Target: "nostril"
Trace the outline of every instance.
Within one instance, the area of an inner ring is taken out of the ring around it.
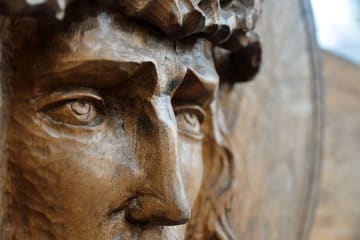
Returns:
[[[125,201],[119,206],[116,208],[112,208],[107,214],[108,218],[110,219],[119,218],[119,217],[127,219],[126,218],[127,212],[130,207],[132,208],[135,207],[137,201],[137,197],[131,197]]]
[[[137,212],[144,212],[144,210],[141,206],[140,204],[140,200],[142,197],[143,196],[139,196],[139,197],[132,199],[127,208],[126,209],[126,213],[125,217],[128,222],[134,223],[139,222],[144,223],[148,222],[144,219],[142,221],[139,219],[136,220],[134,213]]]
[[[169,226],[185,224],[190,220],[191,214],[190,208],[185,204],[175,205],[168,201],[152,196],[143,195],[131,201],[126,209],[125,217],[128,222],[135,224],[139,223],[144,224],[151,222],[152,224],[156,224],[165,226]]]

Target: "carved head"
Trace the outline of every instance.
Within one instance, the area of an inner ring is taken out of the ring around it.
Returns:
[[[228,10],[243,3],[244,11],[252,9],[253,1],[241,1],[233,3],[213,1],[119,1],[115,8],[113,0],[110,5],[87,4],[72,2],[62,21],[27,18],[12,18],[0,20],[1,43],[0,76],[4,109],[0,119],[1,133],[1,206],[3,210],[0,215],[2,239],[184,239],[187,233],[187,239],[235,239],[228,221],[233,177],[232,155],[221,128],[217,122],[219,111],[215,100],[219,86],[218,70],[225,69],[234,54],[230,49],[243,52],[244,45],[233,47],[238,38],[231,34],[239,20],[229,24],[228,35],[220,34],[222,22],[215,31],[214,19],[222,19],[235,11]],[[219,7],[219,18],[212,18],[209,11],[214,5]],[[230,46],[225,52],[215,53],[215,46],[221,44],[220,49]],[[190,20],[198,26],[189,30],[188,25]],[[239,38],[248,38],[243,28]],[[144,20],[156,26],[147,25]],[[223,59],[215,64],[215,59]],[[142,21],[134,20],[134,16]]]

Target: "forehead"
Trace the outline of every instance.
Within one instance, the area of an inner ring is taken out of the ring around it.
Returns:
[[[90,17],[85,20],[70,24],[37,22],[28,20],[19,21],[14,28],[14,33],[17,70],[27,79],[30,75],[34,84],[40,88],[63,83],[65,81],[75,83],[84,78],[88,81],[93,75],[97,85],[113,86],[121,82],[139,79],[138,83],[140,88],[142,83],[151,84],[153,93],[160,95],[175,88],[185,79],[189,72],[196,77],[196,81],[202,86],[204,91],[213,94],[218,84],[218,76],[215,69],[211,52],[212,47],[211,43],[204,39],[190,39],[179,41],[172,41],[160,33],[145,28],[131,20],[120,16],[110,16],[104,12],[94,17]],[[68,79],[69,74],[77,77]]]

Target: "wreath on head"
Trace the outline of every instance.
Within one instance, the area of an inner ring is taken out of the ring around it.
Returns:
[[[75,0],[45,0],[41,1],[29,0],[20,0],[14,1],[0,0],[0,14],[19,16],[23,15],[27,16],[54,17],[62,19],[66,13],[68,7],[75,4],[94,4],[115,9],[125,14],[145,21],[152,24],[172,38],[177,39],[196,34],[202,34],[217,43],[221,43],[225,41],[235,32],[245,33],[253,29],[261,12],[260,7],[261,0],[160,0],[89,0],[85,1]]]

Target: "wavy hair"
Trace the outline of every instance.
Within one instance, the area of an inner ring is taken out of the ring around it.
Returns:
[[[231,224],[231,216],[230,211],[232,207],[232,202],[234,193],[235,171],[235,162],[226,131],[223,113],[219,101],[215,101],[207,110],[208,116],[204,126],[203,156],[204,164],[204,175],[201,189],[193,210],[193,214],[187,229],[187,235],[186,239],[201,240],[199,239],[220,240],[236,240],[237,238]]]

